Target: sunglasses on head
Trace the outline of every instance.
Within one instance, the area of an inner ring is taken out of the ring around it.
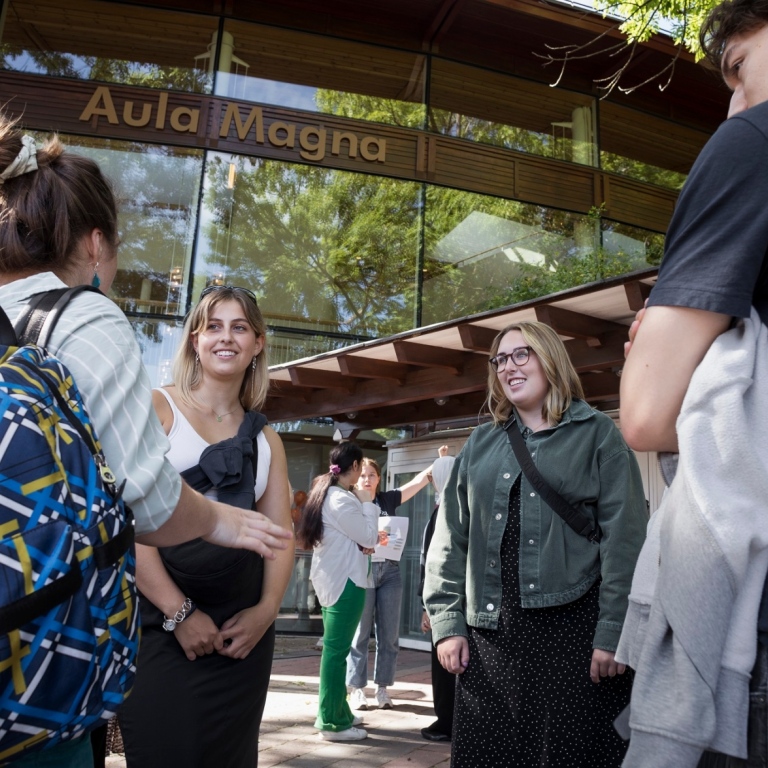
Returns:
[[[240,286],[224,285],[212,285],[204,288],[200,295],[199,300],[201,300],[206,296],[217,291],[224,290],[232,292],[239,292],[246,295],[249,298],[258,306],[257,297],[255,293],[249,289]]]

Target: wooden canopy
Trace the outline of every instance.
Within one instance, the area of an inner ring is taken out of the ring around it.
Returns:
[[[329,416],[343,429],[375,428],[477,419],[485,399],[489,348],[498,331],[517,320],[538,320],[551,326],[562,338],[582,381],[588,402],[604,410],[618,408],[620,375],[628,326],[650,292],[658,271],[654,269],[558,293],[512,306],[425,327],[270,368],[271,391],[263,412],[274,422]]]

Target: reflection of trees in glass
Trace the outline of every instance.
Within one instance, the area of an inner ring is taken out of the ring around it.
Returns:
[[[193,239],[202,162],[202,152],[104,139],[84,140],[80,138],[62,136],[71,151],[88,156],[98,163],[107,177],[112,180],[118,200],[120,245],[118,272],[111,293],[126,311],[184,313],[179,307],[180,290],[170,285],[170,270],[175,267],[181,268],[181,278],[186,271],[186,263]]]
[[[162,343],[163,335],[163,329],[156,321],[148,320],[141,320],[133,319],[132,324],[137,341],[142,353],[146,353],[147,349],[153,344],[158,344]]]
[[[11,44],[2,44],[0,48],[0,68],[46,75],[116,83],[158,89],[171,89],[199,93],[210,93],[213,80],[206,71],[187,67],[163,66],[149,62],[140,62],[117,58],[106,58],[62,52],[34,50]]]
[[[338,349],[344,346],[356,343],[354,339],[345,341],[320,335],[316,336],[304,336],[298,335],[283,335],[279,337],[272,335],[268,337],[269,344],[268,348],[269,360],[270,365],[276,365]],[[265,318],[268,323],[277,321],[268,315]]]
[[[418,237],[419,184],[390,179],[257,159],[238,158],[239,170],[234,188],[229,190],[230,169],[221,157],[214,157],[208,167],[202,230],[209,249],[207,270],[224,272],[228,281],[253,286],[271,323],[284,325],[301,320],[323,330],[378,336],[406,329],[413,324]]]
[[[523,203],[431,186],[427,192],[426,267],[423,296],[423,319],[426,324],[512,304],[627,273],[659,263],[663,246],[663,236],[639,229],[601,220],[601,210],[583,216]]]
[[[427,219],[423,305],[423,319],[427,324],[507,304],[508,288],[528,273],[540,275],[543,282],[565,261],[576,256],[583,240],[592,245],[595,234],[587,218],[539,206],[438,187],[429,187],[427,191]],[[577,224],[583,229],[577,232]]]
[[[601,222],[602,234],[602,244],[593,250],[560,260],[556,270],[543,270],[530,265],[522,265],[514,283],[496,295],[485,308],[490,309],[536,298],[581,285],[627,274],[637,270],[659,265],[663,254],[664,235],[601,219],[601,211],[595,208],[588,218],[596,222]]]
[[[552,136],[518,127],[504,124],[441,109],[431,108],[429,112],[429,129],[443,135],[471,140],[477,142],[542,156],[556,156],[560,159],[571,160],[571,143],[569,139],[558,140],[555,147]]]
[[[642,162],[601,150],[600,156],[601,166],[603,170],[623,175],[641,181],[677,190],[681,189],[686,178],[686,174],[664,169]]]
[[[315,101],[318,111],[339,116],[365,120],[403,127],[419,129],[423,129],[426,110],[425,104],[369,96],[324,89],[317,89],[315,96]]]

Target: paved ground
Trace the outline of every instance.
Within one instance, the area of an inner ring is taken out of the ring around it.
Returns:
[[[316,647],[316,637],[278,637],[270,687],[261,730],[259,768],[270,768],[277,765],[292,768],[375,768],[449,768],[450,745],[429,743],[421,738],[419,731],[434,720],[430,679],[430,658],[427,652],[401,649],[398,661],[397,682],[389,690],[395,705],[394,710],[377,710],[361,712],[370,737],[364,741],[348,743],[332,743],[321,740],[312,726],[316,713],[320,651]],[[108,768],[124,768],[125,762],[121,755],[112,755],[106,759]],[[373,700],[374,688],[366,689],[369,699]],[[373,669],[373,657],[371,653],[369,668]]]

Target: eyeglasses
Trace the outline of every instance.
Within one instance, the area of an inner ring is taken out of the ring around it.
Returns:
[[[524,366],[529,360],[532,347],[528,346],[514,348],[511,353],[500,353],[489,359],[489,363],[494,371],[504,370],[510,358],[516,366]]]
[[[233,292],[241,292],[251,299],[258,307],[257,295],[249,289],[240,286],[224,285],[211,285],[202,290],[199,299],[200,301],[206,296],[214,292],[221,290],[227,290]]]

